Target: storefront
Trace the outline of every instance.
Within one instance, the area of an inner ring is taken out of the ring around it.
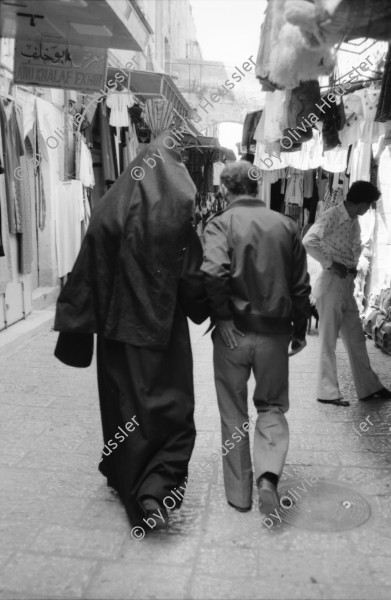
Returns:
[[[34,4],[34,13],[20,11],[17,4],[1,3],[0,79],[0,331],[29,315],[33,308],[42,308],[54,302],[62,282],[71,269],[88,222],[93,200],[104,188],[100,156],[93,147],[90,114],[109,88],[104,87],[109,79],[107,72],[108,48],[130,51],[144,51],[152,31],[143,14],[135,3],[122,6],[110,0],[84,0],[80,2],[48,2],[37,0]],[[90,102],[90,110],[77,119],[78,109]],[[126,69],[122,80],[127,82]]]

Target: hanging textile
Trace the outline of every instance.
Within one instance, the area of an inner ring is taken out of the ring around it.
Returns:
[[[88,147],[85,139],[82,136],[80,139],[80,151],[79,174],[79,178],[82,182],[84,186],[89,188],[93,188],[95,184],[95,181],[93,169],[93,163],[91,153]]]
[[[285,195],[285,204],[294,204],[299,206],[303,206],[303,202],[304,192],[303,188],[304,180],[304,172],[300,170],[289,168],[287,175],[287,185]]]
[[[391,44],[389,44],[388,50],[385,61],[384,72],[381,87],[380,95],[378,103],[375,117],[375,121],[380,122],[385,122],[391,120]]]
[[[21,153],[19,158],[21,173],[25,175],[21,179],[20,193],[21,191],[20,215],[21,231],[18,237],[19,251],[19,273],[24,274],[31,273],[32,269],[33,253],[33,233],[32,216],[31,199],[28,173],[32,171],[31,162],[28,167],[25,144],[23,134],[21,133],[20,138],[21,147],[20,149]],[[22,109],[18,107],[15,112],[15,115],[18,127],[18,131],[23,132],[23,120]]]
[[[363,120],[361,124],[361,141],[369,143],[377,142],[379,137],[385,133],[385,123],[375,122],[375,117],[380,94],[380,90],[368,88],[364,88],[355,92],[362,100],[363,114]]]
[[[143,114],[143,119],[148,126],[154,138],[170,128],[174,120],[174,116],[173,107],[171,103],[164,99],[148,99],[145,103]]]
[[[127,130],[125,130],[126,149],[126,153],[127,157],[126,164],[125,166],[127,166],[136,158],[138,151],[139,144],[138,141],[135,126],[129,115],[128,120],[129,124]]]
[[[81,243],[81,224],[85,217],[85,212],[82,181],[77,180],[72,180],[64,182],[58,182],[56,187],[55,202],[56,238],[56,244],[58,267],[58,277],[63,277],[72,271],[72,268],[80,249]]]
[[[213,192],[213,163],[217,160],[219,155],[218,151],[214,150],[204,149],[203,151],[204,157],[203,174],[201,187],[200,192],[206,194]]]
[[[131,92],[126,89],[108,93],[106,97],[106,104],[111,110],[109,124],[114,127],[127,127],[129,123],[128,114],[128,109],[134,106],[135,102]]]
[[[5,293],[6,287],[9,282],[12,281],[12,268],[10,247],[8,223],[8,219],[6,197],[5,177],[3,173],[0,177],[0,205],[1,221],[0,225],[1,229],[1,237],[3,250],[3,254],[0,257],[0,294]]]
[[[1,125],[4,137],[4,149],[6,149],[4,156],[7,207],[9,226],[9,232],[15,234],[22,231],[20,208],[22,200],[21,177],[15,177],[15,172],[21,174],[20,157],[23,152],[22,147],[22,140],[16,117],[16,113],[14,103],[6,100],[1,100],[0,105],[0,113]]]
[[[218,162],[213,163],[213,185],[215,186],[219,186],[220,184],[220,177],[221,173],[225,167],[224,163],[220,161],[216,161]]]
[[[250,152],[255,153],[255,147],[256,141],[254,137],[255,132],[262,115],[263,110],[252,112],[247,114],[243,125],[242,138],[242,146],[246,153]]]
[[[107,115],[107,110],[105,105],[102,103],[100,104],[99,119],[101,146],[101,151],[103,167],[103,175],[106,183],[112,183],[118,178],[118,172],[116,168],[114,144],[110,129],[109,123]]]

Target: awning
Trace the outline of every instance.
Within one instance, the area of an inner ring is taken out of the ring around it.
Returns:
[[[204,136],[200,135],[196,135],[184,134],[181,138],[181,142],[184,148],[214,149],[219,150],[220,146],[219,142],[217,138]]]
[[[68,43],[72,45],[131,50],[136,51],[144,51],[153,31],[144,15],[134,0],[127,2],[120,0],[42,0],[27,1],[8,0],[1,2],[0,37],[9,38],[17,38],[21,40],[36,40],[49,38],[58,43]]]
[[[190,119],[192,115],[192,109],[183,96],[171,78],[167,74],[153,72],[132,70],[130,73],[130,88],[135,97],[144,101],[150,98],[160,98],[168,100],[181,117]]]

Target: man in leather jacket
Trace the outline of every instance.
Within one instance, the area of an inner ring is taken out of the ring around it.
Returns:
[[[223,442],[234,438],[238,429],[244,429],[245,433],[236,437],[236,442],[222,459],[227,502],[242,513],[251,509],[253,476],[248,433],[247,384],[252,369],[256,383],[254,401],[258,414],[254,436],[254,467],[259,496],[259,510],[266,515],[279,506],[277,483],[283,469],[288,448],[289,432],[285,414],[289,408],[288,387],[288,346],[292,341],[292,354],[304,348],[307,320],[310,314],[310,290],[305,251],[295,222],[289,218],[266,208],[266,204],[257,198],[257,182],[250,178],[252,165],[245,160],[228,165],[221,173],[221,186],[228,207],[211,218],[205,230],[204,262],[202,266],[215,329],[213,333],[215,382],[221,418]]]

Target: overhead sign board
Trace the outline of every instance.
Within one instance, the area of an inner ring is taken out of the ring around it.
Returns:
[[[53,87],[84,91],[95,91],[103,88],[106,80],[108,50],[104,48],[94,48],[55,43],[43,40],[16,40],[15,46],[14,83],[49,87]]]

